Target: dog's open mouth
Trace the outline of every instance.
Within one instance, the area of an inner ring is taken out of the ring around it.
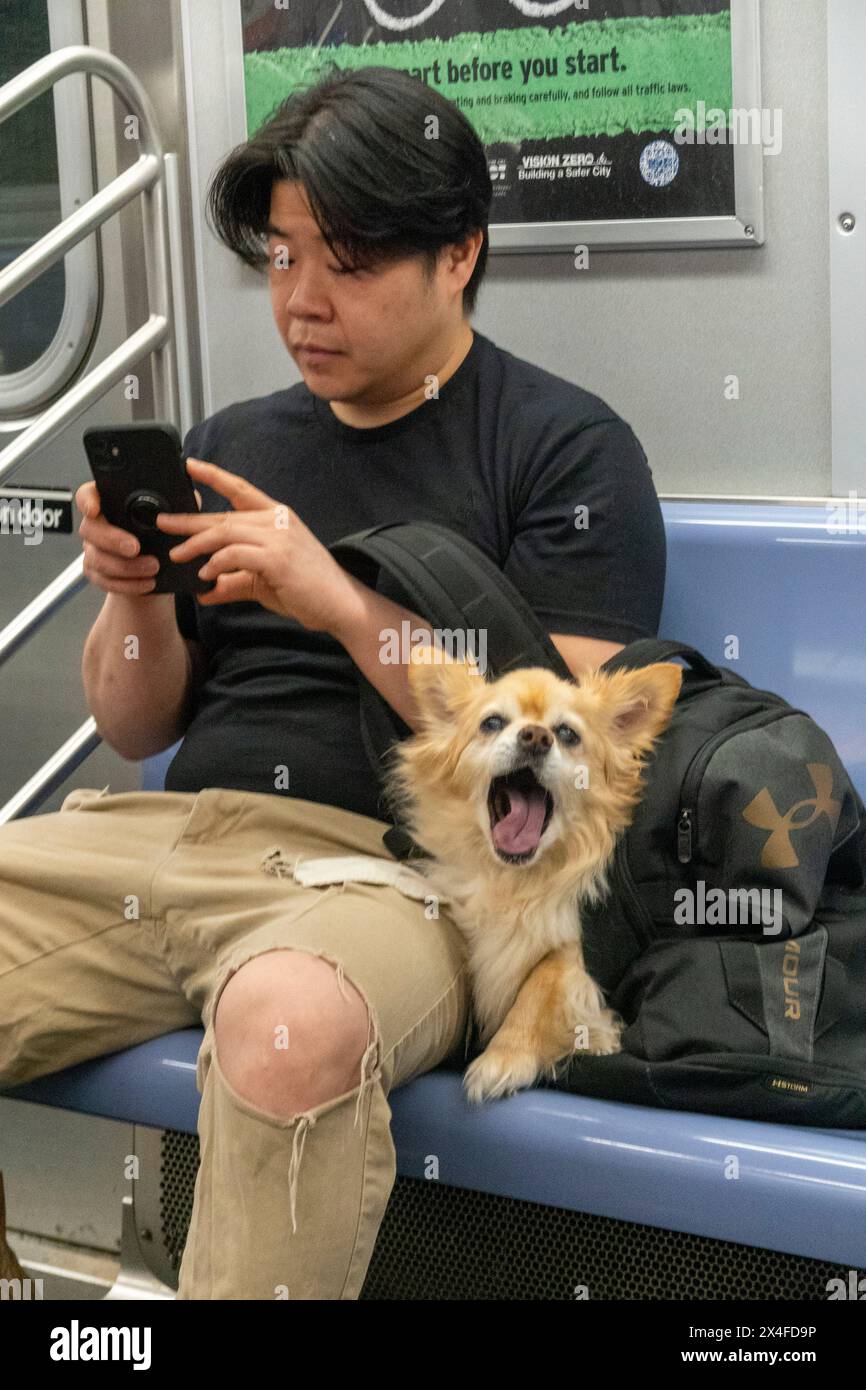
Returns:
[[[488,803],[493,846],[500,858],[507,862],[525,862],[534,856],[554,809],[553,798],[537,779],[530,768],[526,767],[492,780],[488,795]]]

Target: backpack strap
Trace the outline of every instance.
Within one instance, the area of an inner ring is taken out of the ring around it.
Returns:
[[[329,549],[342,566],[374,590],[382,571],[398,583],[407,605],[436,630],[485,630],[488,666],[496,677],[519,667],[542,666],[564,679],[574,680],[570,670],[524,598],[486,555],[463,536],[435,523],[390,523],[358,532],[333,544]],[[361,735],[372,766],[381,774],[395,745],[412,732],[360,672]],[[387,848],[399,859],[419,853],[406,831],[397,825],[384,836]],[[392,809],[386,806],[386,818],[394,819]]]
[[[563,679],[573,679],[570,670],[523,597],[486,555],[465,537],[435,523],[394,523],[364,530],[335,543],[329,549],[343,567],[374,589],[380,570],[388,573],[403,589],[409,606],[435,629],[485,629],[489,662],[495,676],[525,666],[545,666]]]
[[[605,672],[612,672],[619,669],[634,669],[657,662],[668,660],[674,656],[683,656],[693,669],[708,679],[718,681],[723,679],[721,671],[695,648],[672,639],[647,638],[635,640],[606,661],[599,669]]]

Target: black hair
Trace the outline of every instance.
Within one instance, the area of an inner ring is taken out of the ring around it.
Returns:
[[[327,245],[342,265],[355,270],[412,255],[421,258],[428,279],[432,277],[440,250],[480,229],[485,233],[473,272],[463,291],[463,313],[472,314],[485,270],[489,245],[488,220],[492,191],[487,158],[482,142],[460,109],[428,84],[397,69],[374,65],[344,72],[332,63],[324,78],[286,98],[257,132],[223,160],[210,181],[206,205],[215,233],[247,264],[260,269],[268,264],[267,231],[273,180],[300,181]]]

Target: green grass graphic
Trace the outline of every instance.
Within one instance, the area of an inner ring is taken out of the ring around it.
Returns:
[[[462,108],[484,143],[577,136],[670,131],[676,124],[674,113],[683,106],[695,110],[698,99],[727,113],[732,103],[730,13],[656,18],[608,19],[548,28],[537,26],[480,34],[468,32],[444,41],[437,38],[357,46],[342,44],[323,49],[289,48],[244,55],[248,128],[251,135],[291,91],[314,81],[324,65],[332,61],[345,70],[377,63],[406,70],[431,69],[426,80]],[[488,81],[448,80],[477,54],[480,63],[512,61],[512,75]],[[622,72],[579,73],[576,55],[609,54],[615,46]],[[521,66],[539,59],[545,64],[544,76],[535,76]]]

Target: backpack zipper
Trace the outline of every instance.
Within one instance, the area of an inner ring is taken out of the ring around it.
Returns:
[[[616,845],[613,860],[613,875],[618,888],[632,909],[631,924],[639,938],[641,947],[645,949],[652,943],[653,922],[650,914],[639,896],[628,862],[625,835],[622,835]]]
[[[677,824],[677,859],[683,865],[691,861],[698,830],[697,817],[697,799],[698,789],[708,763],[718,747],[729,738],[742,732],[793,715],[805,715],[802,710],[786,707],[781,709],[763,710],[753,715],[745,716],[724,728],[701,745],[688,767],[682,781],[680,808]]]
[[[692,855],[692,809],[687,807],[681,809],[677,825],[677,857],[679,862],[684,864],[690,862]]]

